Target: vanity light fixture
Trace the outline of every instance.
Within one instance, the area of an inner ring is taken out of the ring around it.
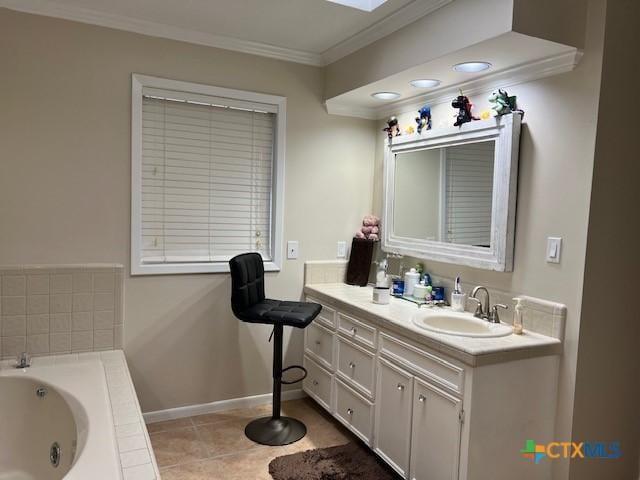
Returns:
[[[458,72],[467,73],[475,73],[487,70],[492,66],[490,63],[481,61],[473,61],[467,62],[457,64],[453,66],[453,69]]]
[[[395,92],[381,91],[383,92],[376,92],[370,95],[373,97],[379,100],[394,100],[400,98],[401,95],[399,93]]]
[[[415,79],[417,80],[412,80],[410,83],[413,87],[418,88],[433,88],[439,85],[440,85],[441,81],[436,79]]]

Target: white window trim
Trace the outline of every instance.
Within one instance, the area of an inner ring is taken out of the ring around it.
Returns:
[[[142,95],[144,87],[155,88],[262,103],[273,106],[277,109],[275,157],[273,169],[273,183],[272,192],[274,200],[272,206],[272,260],[264,263],[265,271],[279,271],[282,265],[283,251],[284,183],[286,128],[286,97],[258,93],[167,79],[132,73],[132,138],[131,145],[132,173],[131,190],[132,194],[131,211],[131,275],[138,275],[205,273],[222,273],[229,272],[228,262],[157,264],[141,264],[142,250],[141,240],[142,222]]]

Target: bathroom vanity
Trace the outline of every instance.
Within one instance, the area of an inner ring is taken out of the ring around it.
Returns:
[[[405,479],[417,480],[539,479],[550,478],[549,463],[536,465],[520,453],[526,440],[551,441],[553,436],[559,355],[561,348],[561,339],[528,331],[525,335],[477,338],[443,334],[421,328],[411,320],[418,313],[423,316],[437,315],[438,311],[393,298],[388,306],[371,303],[371,288],[350,286],[340,283],[307,283],[305,290],[306,299],[324,305],[321,314],[305,331],[304,364],[309,373],[303,384],[304,391],[350,430]]]

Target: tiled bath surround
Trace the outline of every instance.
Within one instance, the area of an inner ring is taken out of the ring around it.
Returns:
[[[91,352],[76,354],[44,356],[34,359],[32,366],[48,366],[71,363],[94,362],[101,362],[104,368],[106,382],[112,413],[122,475],[123,480],[159,480],[160,476],[152,447],[129,371],[124,354],[120,349],[100,352]],[[14,360],[0,362],[0,370],[4,368],[14,369]]]
[[[34,356],[106,350],[122,348],[123,332],[123,284],[124,266],[112,264],[88,264],[84,265],[42,265],[0,266],[0,358],[9,359],[24,351]]]
[[[491,300],[491,304],[502,303],[509,306],[509,310],[501,312],[501,321],[511,324],[515,303],[512,299],[517,296],[523,299],[524,315],[524,329],[563,340],[566,317],[566,306],[562,304],[524,295],[507,292],[500,290],[488,288]],[[305,284],[341,283],[345,280],[347,261],[311,261],[305,262]],[[440,286],[444,286],[446,298],[449,299],[454,286],[454,279],[432,275],[433,284]],[[463,291],[469,294],[475,285],[462,283],[461,286]],[[467,311],[473,311],[474,306],[472,302],[467,302]]]

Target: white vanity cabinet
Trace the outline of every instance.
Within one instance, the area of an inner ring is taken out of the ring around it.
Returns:
[[[412,449],[410,464],[410,479],[415,480],[423,479],[444,480],[451,480],[458,479],[459,461],[459,450],[463,417],[462,400],[442,390],[427,382],[414,378],[411,441]]]
[[[375,427],[376,435],[374,443],[374,451],[402,476],[406,478],[409,467],[411,440],[413,392],[413,376],[409,373],[383,359],[378,359],[377,392],[375,418]]]
[[[529,480],[550,477],[550,467],[524,462],[518,453],[527,438],[552,438],[554,425],[558,362],[558,355],[520,356],[504,352],[494,358],[475,358],[472,365],[432,348],[433,342],[405,328],[391,325],[369,312],[362,314],[339,301],[319,300],[311,294],[306,300],[323,304],[323,313],[305,331],[304,364],[308,371],[303,390],[357,436],[404,479],[411,480]],[[490,463],[491,471],[487,471],[487,459],[495,458],[497,452],[502,452],[499,461]]]

